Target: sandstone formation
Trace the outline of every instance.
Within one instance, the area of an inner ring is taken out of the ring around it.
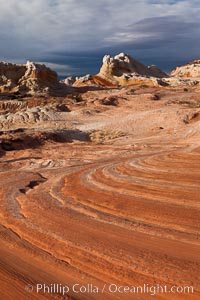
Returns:
[[[57,83],[58,85],[57,73],[44,65],[37,64],[28,61],[26,65],[26,71],[24,75],[19,81],[19,85],[22,87],[28,88],[29,89],[35,91],[46,88],[54,87]]]
[[[54,87],[59,83],[57,78],[57,74],[49,68],[44,65],[38,64],[33,63],[28,61],[25,65],[18,65],[4,62],[0,62],[0,92],[4,93],[7,92],[13,92],[17,91],[32,92],[44,91]]]
[[[74,87],[85,86],[91,85],[95,85],[93,78],[93,76],[89,74],[86,75],[81,77],[76,77],[76,80],[73,85]]]
[[[0,62],[0,92],[7,92],[14,91],[18,89],[19,82],[20,80],[24,75],[26,71],[26,66],[22,65],[18,65],[5,62]]]
[[[99,73],[94,77],[94,82],[104,85],[113,86],[117,86],[119,85],[123,86],[136,84],[146,84],[152,86],[157,86],[162,82],[158,78],[168,77],[168,75],[155,66],[148,67],[137,61],[127,54],[121,53],[113,57],[109,55],[105,55],[103,59],[103,64],[101,68]]]
[[[76,80],[76,78],[71,76],[69,77],[68,77],[63,80],[61,80],[61,82],[67,85],[73,85]]]
[[[182,66],[178,67],[174,70],[172,71],[170,75],[175,77],[192,78],[200,78],[200,60],[195,60]]]
[[[106,89],[90,91],[83,95],[88,103],[71,106],[71,112],[57,112],[56,121],[52,124],[52,111],[44,107],[37,107],[13,114],[1,116],[1,122],[9,131],[1,131],[0,138],[0,286],[2,300],[25,299],[36,300],[58,299],[89,300],[153,300],[198,300],[200,296],[200,264],[199,251],[200,213],[199,209],[200,197],[200,172],[198,162],[200,158],[199,106],[200,92],[184,93],[183,88],[144,87],[140,88]],[[153,296],[148,293],[109,293],[108,288],[112,282],[120,286],[157,286],[194,287],[195,292],[162,293],[161,289]],[[53,284],[57,283],[69,286],[70,290],[64,297],[60,294],[37,293],[36,288],[37,283]],[[75,283],[86,286],[90,283],[99,287],[100,291],[106,285],[105,293],[73,293],[72,287]],[[116,100],[114,105],[107,105],[102,99]],[[70,124],[76,126],[76,130],[68,132]],[[90,133],[92,142],[86,139],[86,133]],[[71,134],[71,142],[63,140]],[[59,142],[57,134],[62,134],[63,139]],[[61,104],[61,100],[59,96],[56,101]],[[48,139],[49,133],[55,137]],[[64,104],[67,98],[62,98]],[[61,124],[63,130],[58,130]]]
[[[178,77],[167,77],[169,78],[164,78],[162,79],[162,83],[168,85],[166,86],[176,87],[180,86],[185,87],[198,87],[200,84],[200,78],[194,78]]]
[[[59,119],[59,115],[55,109],[47,108],[36,107],[32,108],[27,108],[25,103],[21,104],[18,100],[18,102],[15,101],[11,107],[11,102],[7,102],[6,108],[5,111],[6,114],[2,115],[0,115],[0,130],[10,130],[10,129],[14,130],[20,127],[21,128],[26,128],[30,127],[35,128],[42,126],[42,128],[46,128],[46,123],[50,121],[52,122],[56,122],[58,124]],[[9,109],[9,114],[8,112]]]
[[[7,113],[11,114],[9,113],[16,113],[14,112],[25,110],[27,107],[27,102],[25,101],[11,100],[13,101],[0,101],[0,115],[3,114],[1,115],[6,115]]]
[[[76,77],[71,77],[73,76],[68,77],[61,81],[63,83],[69,86],[79,87],[79,86],[81,87],[82,86],[95,85],[93,78],[93,76],[89,74],[87,74],[87,75],[79,77],[78,76]]]
[[[87,86],[91,78],[81,79],[72,86],[76,93],[62,97],[39,95],[20,98],[21,92],[0,95],[0,270],[0,300],[45,300],[49,299],[88,300],[200,300],[200,171],[198,163],[200,156],[200,93],[198,80],[194,78],[158,78],[137,73],[128,74],[123,64],[123,71],[109,77],[98,77],[106,86]],[[47,78],[44,71],[36,71],[30,62],[28,69],[25,65],[23,71],[16,66],[16,75],[10,65],[7,75],[13,83],[13,87],[32,90],[32,86],[54,86],[54,76]],[[111,283],[121,287],[138,287],[139,293],[120,292],[112,293],[108,290]],[[53,284],[70,287],[64,296],[59,289],[37,291],[38,283],[49,287]],[[98,287],[100,292],[94,293],[89,289],[76,293],[72,290],[75,283],[86,287],[90,284]],[[137,79],[141,84],[116,88],[122,79],[129,81],[129,75],[132,83]],[[112,84],[116,80],[115,88],[107,88],[108,84]],[[145,285],[152,288],[148,291],[140,289]],[[150,67],[149,72],[155,72],[155,67]],[[4,76],[2,85],[8,81]]]
[[[76,81],[78,81],[84,83],[90,80],[92,80],[92,75],[88,74],[87,75],[79,77],[76,77]]]
[[[121,53],[113,57],[109,55],[105,55],[103,58],[103,63],[99,73],[93,76],[88,74],[82,77],[68,77],[62,81],[65,85],[77,87],[86,86],[95,86],[99,85],[109,87],[130,86],[134,85],[135,86],[156,86],[154,87],[163,86],[194,86],[199,85],[200,81],[200,60],[196,60],[182,67],[178,67],[168,75],[164,72],[154,65],[150,66],[146,66],[138,61],[134,59],[129,55],[124,53]]]

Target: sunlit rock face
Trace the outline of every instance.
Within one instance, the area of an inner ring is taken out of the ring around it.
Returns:
[[[33,92],[41,91],[47,88],[52,87],[58,84],[57,73],[53,71],[49,68],[44,65],[38,64],[28,61],[25,65],[21,65],[13,64],[5,62],[0,62],[0,92],[13,92],[21,90]]]
[[[155,66],[148,67],[134,59],[130,55],[123,53],[121,53],[113,57],[109,55],[105,55],[103,59],[103,64],[101,68],[99,73],[94,78],[98,83],[98,81],[103,84],[112,85],[121,85],[123,86],[135,84],[147,84],[151,86],[155,86],[159,85],[159,81],[157,78],[169,77],[165,73]]]
[[[193,61],[188,63],[182,66],[178,67],[174,70],[172,71],[170,75],[176,77],[196,78],[200,78],[200,60],[195,60]]]

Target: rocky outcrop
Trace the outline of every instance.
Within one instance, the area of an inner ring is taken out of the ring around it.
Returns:
[[[21,91],[32,92],[34,93],[40,91],[46,91],[50,88],[52,88],[58,85],[57,73],[53,71],[49,68],[44,65],[38,64],[29,61],[24,65],[20,65],[3,62],[0,62],[0,92],[8,92]]]
[[[150,65],[152,66],[148,66],[148,70],[150,71],[150,76],[152,76],[158,78],[165,78],[169,77],[168,75],[155,65]]]
[[[195,60],[193,61],[188,63],[182,66],[177,67],[176,69],[172,71],[170,75],[175,77],[192,78],[200,78],[200,60]]]
[[[99,73],[94,77],[94,81],[101,84],[111,86],[116,86],[121,85],[123,86],[135,84],[147,84],[152,86],[159,85],[160,80],[156,80],[159,78],[160,79],[164,77],[168,77],[168,75],[166,74],[157,67],[153,66],[148,67],[134,59],[129,55],[124,53],[120,53],[120,54],[113,57],[109,55],[105,55],[103,59],[103,64],[101,68]]]
[[[84,83],[88,81],[88,80],[92,80],[92,75],[88,74],[87,75],[80,77],[76,77],[76,81],[78,81]]]
[[[5,62],[0,62],[0,92],[6,92],[13,91],[17,90],[17,88],[20,78],[22,78],[26,71],[26,66],[22,65],[18,65]]]
[[[168,77],[170,78],[166,78],[162,79],[162,82],[167,85],[172,87],[176,87],[180,86],[185,87],[183,86],[188,87],[196,87],[198,88],[200,84],[200,78],[192,78],[176,77]]]
[[[21,87],[24,87],[29,89],[35,91],[45,88],[49,88],[54,86],[58,84],[57,73],[44,65],[36,64],[33,63],[28,61],[26,65],[26,71],[24,75],[20,80],[19,83]]]
[[[71,86],[72,85],[75,83],[76,79],[77,78],[71,76],[66,78],[62,80],[61,79],[61,83]]]
[[[0,130],[14,130],[20,128],[36,127],[41,126],[45,128],[47,122],[56,122],[58,121],[60,117],[58,112],[54,109],[45,107],[41,107],[27,108],[25,104],[14,103],[14,104],[10,103],[10,106],[7,102],[6,111],[5,109],[4,114],[0,115]]]
[[[26,101],[10,100],[11,101],[7,100],[9,101],[0,101],[0,115],[3,114],[5,115],[7,113],[14,113],[18,111],[21,111],[27,109],[27,103]]]
[[[71,77],[71,76],[61,81],[63,83],[70,86],[80,86],[94,84],[93,80],[93,76],[89,74],[86,75],[81,77]]]

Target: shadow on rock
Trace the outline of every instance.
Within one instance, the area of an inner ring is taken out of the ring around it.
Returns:
[[[18,129],[18,130],[7,132],[0,132],[0,156],[4,156],[5,152],[10,151],[30,149],[34,149],[39,147],[43,145],[47,142],[62,143],[70,143],[76,140],[78,141],[85,142],[90,141],[89,134],[78,130],[61,130],[57,131],[39,132],[32,131],[24,129]]]

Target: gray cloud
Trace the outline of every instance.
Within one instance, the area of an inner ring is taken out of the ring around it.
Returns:
[[[147,18],[129,26],[121,33],[117,33],[115,37],[118,42],[117,47],[123,46],[125,48],[134,55],[138,56],[142,59],[147,61],[151,59],[151,63],[155,62],[159,62],[160,66],[166,69],[170,69],[175,64],[183,63],[199,56],[200,41],[198,37],[200,36],[200,30],[199,21],[196,20],[192,21],[185,19],[181,16],[165,16],[163,17]],[[136,40],[133,37],[138,36]]]
[[[54,68],[64,75],[66,67],[66,74],[75,73],[80,74],[96,72],[101,64],[102,56],[106,53],[114,54],[120,51],[126,51],[147,63],[157,63],[169,69],[173,64],[191,59],[199,56],[199,23],[200,5],[198,0],[159,0],[127,0],[123,3],[119,0],[103,0],[99,1],[87,0],[8,0],[1,0],[0,21],[0,59],[23,62],[27,59],[51,63]]]

